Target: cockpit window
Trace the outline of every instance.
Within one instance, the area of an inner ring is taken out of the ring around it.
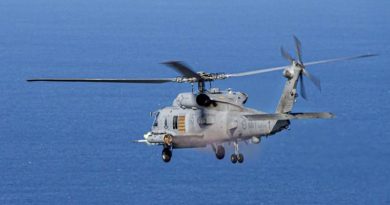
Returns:
[[[244,93],[241,93],[244,95],[245,99],[242,104],[245,104],[246,103],[248,99],[248,95]]]
[[[158,111],[155,116],[154,122],[153,125],[155,127],[159,126],[158,125],[158,117],[160,113]]]

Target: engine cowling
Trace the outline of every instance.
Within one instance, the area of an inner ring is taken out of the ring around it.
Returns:
[[[197,102],[196,101],[196,95],[192,93],[180,93],[176,98],[173,103],[173,106],[183,107],[190,108],[198,106]]]

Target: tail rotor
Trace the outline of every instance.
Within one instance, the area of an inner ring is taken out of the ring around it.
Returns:
[[[297,58],[298,59],[294,59],[289,53],[285,51],[283,47],[281,47],[281,55],[286,59],[292,64],[292,66],[300,67],[301,68],[301,72],[299,72],[299,76],[298,78],[300,86],[300,95],[307,101],[307,97],[304,83],[303,76],[307,77],[321,92],[321,83],[319,78],[318,78],[314,75],[309,73],[304,64],[302,58],[302,48],[300,40],[295,36],[293,36],[295,44],[295,50]]]

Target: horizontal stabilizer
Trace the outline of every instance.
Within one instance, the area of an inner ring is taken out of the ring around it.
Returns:
[[[318,113],[291,113],[285,114],[281,113],[263,114],[257,114],[249,115],[245,115],[246,118],[250,120],[281,120],[300,119],[327,119],[332,118],[335,116],[331,113],[327,112],[320,112]]]

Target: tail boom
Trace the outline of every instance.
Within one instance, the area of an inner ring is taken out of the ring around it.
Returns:
[[[301,119],[327,119],[334,118],[334,116],[332,113],[326,112],[320,112],[316,113],[287,113],[289,114],[283,113],[261,114],[247,115],[244,116],[249,120],[282,120]]]

